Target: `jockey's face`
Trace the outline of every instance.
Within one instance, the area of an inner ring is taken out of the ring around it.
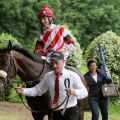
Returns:
[[[96,71],[97,66],[95,62],[94,62],[90,64],[88,68],[89,68],[90,72],[95,73],[93,72],[97,72]]]
[[[51,64],[53,68],[56,73],[60,73],[64,67],[65,62],[66,61],[62,60],[57,61],[53,59],[51,60]]]
[[[49,19],[48,17],[44,17],[40,19],[40,23],[42,24],[43,29],[47,29],[48,28],[50,24]]]

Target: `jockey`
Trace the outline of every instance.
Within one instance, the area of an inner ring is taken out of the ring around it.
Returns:
[[[64,59],[66,60],[69,54],[69,52],[74,50],[75,48],[73,40],[70,35],[69,30],[66,29],[62,26],[53,24],[52,22],[55,17],[55,16],[52,9],[49,8],[45,5],[43,5],[40,9],[37,17],[38,17],[39,20],[42,27],[41,29],[41,33],[38,38],[36,44],[35,48],[35,52],[39,52],[42,53],[43,56],[49,56],[49,53],[51,53],[51,51],[61,51],[64,55]]]

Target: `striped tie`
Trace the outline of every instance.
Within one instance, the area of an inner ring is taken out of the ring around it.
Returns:
[[[56,77],[55,82],[55,88],[54,86],[55,93],[54,97],[53,104],[57,104],[58,103],[59,95],[59,79],[62,74],[63,73],[55,73]]]

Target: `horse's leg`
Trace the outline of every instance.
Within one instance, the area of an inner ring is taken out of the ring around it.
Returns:
[[[2,101],[4,101],[5,97],[4,90],[2,93]]]
[[[53,112],[52,111],[48,113],[48,120],[53,120]]]
[[[85,99],[81,100],[78,100],[78,106],[79,112],[79,116],[78,120],[83,120],[84,118],[84,103]]]
[[[44,114],[32,112],[32,117],[33,115],[34,120],[43,120],[45,115]]]

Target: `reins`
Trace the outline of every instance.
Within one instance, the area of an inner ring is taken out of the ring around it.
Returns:
[[[26,105],[24,102],[21,94],[19,94],[19,96],[22,102],[25,107],[26,108],[30,111],[36,113],[41,112],[39,113],[45,112],[52,111],[56,110],[65,103],[65,106],[61,112],[61,113],[63,116],[66,110],[69,99],[69,95],[66,96],[66,97],[61,104],[60,104],[54,108],[49,109],[51,110],[45,109],[41,111],[39,111],[31,109],[27,106]],[[65,87],[68,88],[70,87],[70,82],[69,78],[66,78],[64,82]],[[66,104],[65,102],[66,100]]]

